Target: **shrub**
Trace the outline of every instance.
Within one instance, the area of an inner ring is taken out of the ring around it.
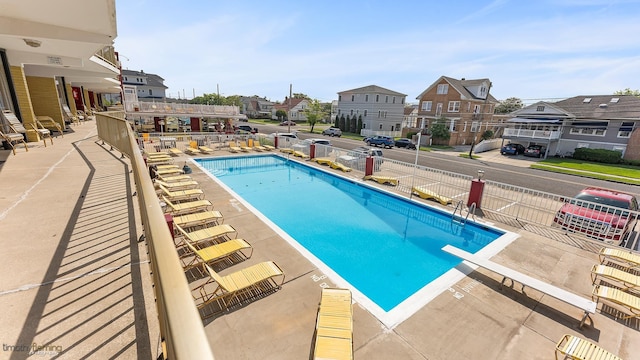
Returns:
[[[589,161],[612,164],[617,164],[621,162],[622,153],[618,151],[602,149],[576,148],[573,154],[574,159]]]

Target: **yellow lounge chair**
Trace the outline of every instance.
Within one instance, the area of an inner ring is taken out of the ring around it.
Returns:
[[[43,140],[45,147],[47,146],[46,141],[48,137],[52,146],[53,144],[53,139],[51,133],[51,131],[47,129],[40,123],[36,120],[35,122],[30,124],[34,131],[38,133],[39,137]]]
[[[348,289],[330,288],[323,288],[321,300],[318,309],[316,324],[314,355],[314,359],[353,359],[353,325],[352,298],[351,293]]]
[[[191,147],[187,147],[184,152],[189,154],[194,155],[201,154],[202,152],[197,148]]]
[[[394,186],[398,186],[399,180],[395,178],[387,176],[382,176],[370,175],[363,178],[366,180],[372,180],[377,182],[380,184],[389,184]]]
[[[412,189],[412,194],[417,194],[420,198],[427,199],[431,199],[436,201],[443,205],[446,205],[452,203],[452,199],[438,194],[433,191],[428,189],[425,187],[414,186]]]
[[[631,268],[635,268],[640,267],[640,254],[631,252],[627,250],[620,249],[614,248],[608,248],[604,247],[600,250],[599,257],[600,263],[602,264],[606,261],[613,260],[624,263],[626,267]]]
[[[169,183],[174,182],[189,181],[193,179],[188,175],[173,175],[175,176],[169,175],[159,175],[158,178],[162,181]]]
[[[275,150],[275,147],[271,145],[263,144],[260,146],[264,147],[267,151],[271,151]]]
[[[251,258],[253,252],[253,248],[249,243],[242,239],[233,239],[222,243],[211,245],[200,249],[188,242],[185,244],[192,254],[182,254],[180,258],[184,270],[186,271],[192,268],[205,264],[211,265],[220,261],[227,260],[231,260],[234,256],[239,260],[245,260]],[[248,251],[248,254],[244,252],[242,251]]]
[[[324,157],[320,157],[320,158],[317,157],[311,160],[321,165],[330,165],[332,162],[333,161],[329,158]]]
[[[259,144],[258,142],[253,140],[254,139],[249,139],[248,142],[248,146],[252,148],[254,150],[259,152],[266,151],[267,149]]]
[[[304,159],[308,159],[309,157],[310,156],[301,151],[293,151],[293,153],[292,153],[295,157],[299,157]]]
[[[49,116],[36,116],[36,121],[40,127],[46,128],[47,129],[52,132],[57,131],[63,138],[64,136],[64,132],[62,126],[59,124]]]
[[[159,176],[175,175],[182,174],[183,174],[183,170],[179,168],[171,168],[167,169],[160,169],[156,170],[156,174]]]
[[[623,291],[622,290],[602,285],[597,285],[593,287],[592,299],[599,303],[601,299],[605,299],[626,309],[632,314],[620,318],[624,320],[632,318],[640,318],[640,297]]]
[[[183,152],[176,148],[171,148],[168,150],[171,156],[178,156],[182,154]]]
[[[198,188],[199,184],[198,182],[192,180],[173,182],[167,182],[160,180],[156,180],[155,183],[156,184],[164,186],[167,189],[171,191],[182,190],[193,189]]]
[[[169,153],[161,151],[159,152],[147,152],[146,154],[147,158],[156,157],[170,157]]]
[[[206,282],[194,289],[199,295],[194,297],[197,307],[200,311],[206,306],[214,302],[218,304],[221,311],[228,309],[231,305],[238,304],[244,301],[263,296],[268,293],[276,291],[280,289],[284,281],[285,274],[278,265],[271,261],[266,261],[245,268],[224,276],[221,276],[217,273],[207,264],[203,265],[206,272],[210,276]],[[213,291],[208,291],[206,287],[214,285]],[[281,281],[276,281],[279,277]]]
[[[207,210],[209,211],[204,211],[181,215],[173,216],[174,225],[180,226],[184,229],[196,226],[202,226],[217,225],[223,223],[224,219],[222,213],[218,211],[212,210]]]
[[[188,242],[197,247],[204,243],[221,243],[237,237],[237,232],[231,225],[225,224],[216,225],[192,231],[187,231],[180,226],[173,224],[178,234],[184,239],[176,245],[180,245]],[[233,237],[229,234],[235,234]]]
[[[174,203],[164,196],[161,196],[167,207],[165,212],[174,215],[181,215],[198,212],[205,210],[208,210],[214,206],[210,201],[206,200],[198,200],[189,202],[181,203]]]
[[[624,285],[623,291],[631,290],[635,290],[640,289],[640,276],[621,270],[620,269],[603,265],[594,265],[591,271],[592,282],[594,286],[599,276],[607,279],[614,280]]]
[[[585,339],[579,338],[569,334],[563,336],[556,346],[555,356],[557,360],[559,359],[558,354],[562,355],[564,359],[568,358],[578,360],[621,360],[623,359],[603,349],[597,345]]]
[[[229,151],[233,153],[237,153],[238,152],[243,150],[239,147],[237,145],[234,141],[229,141],[228,143]]]
[[[25,149],[28,153],[28,146],[24,139],[24,135],[19,133],[4,133],[0,130],[0,139],[4,140],[11,148],[14,155],[16,155],[16,149],[15,147],[16,143],[20,143],[24,144]]]
[[[293,154],[294,150],[291,148],[279,148],[280,152],[289,154]]]
[[[156,165],[157,169],[160,170],[176,169],[180,169],[181,168],[177,165],[173,164],[166,164],[162,165],[162,164],[160,165]]]
[[[172,191],[163,186],[164,185],[159,184],[160,191],[162,189],[163,196],[167,198],[173,202],[178,202],[199,200],[204,197],[204,192],[200,189],[194,189],[178,190]]]
[[[348,172],[352,171],[352,168],[349,167],[336,161],[332,161],[329,165],[331,168],[340,170],[344,172]]]
[[[214,150],[206,146],[199,146],[198,149],[202,152],[206,154],[211,154],[215,151]]]
[[[173,159],[171,158],[165,158],[156,157],[152,158],[147,158],[147,162],[146,160],[147,165],[164,165],[173,164]]]
[[[251,149],[251,147],[247,146],[247,142],[245,141],[240,141],[239,144],[239,148],[240,148],[242,152],[249,152]]]

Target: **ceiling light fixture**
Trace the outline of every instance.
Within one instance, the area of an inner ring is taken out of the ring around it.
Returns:
[[[28,46],[36,48],[41,46],[41,41],[33,39],[24,38],[23,40]]]

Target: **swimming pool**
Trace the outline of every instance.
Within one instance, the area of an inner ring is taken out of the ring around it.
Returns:
[[[469,222],[464,227],[452,221],[451,214],[381,190],[359,181],[353,180],[275,155],[256,155],[235,157],[196,159],[196,165],[208,172],[229,190],[259,212],[285,234],[303,254],[307,255],[337,283],[342,282],[363,295],[363,301],[384,318],[390,313],[408,313],[401,304],[412,303],[419,308],[422,299],[431,297],[424,294],[426,286],[435,282],[459,263],[459,259],[439,250],[447,243],[474,253],[492,244],[507,232],[492,227]],[[393,315],[389,321],[394,322],[400,317]]]

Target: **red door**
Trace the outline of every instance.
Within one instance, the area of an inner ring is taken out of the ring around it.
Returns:
[[[72,89],[73,99],[77,110],[81,110],[84,111],[85,109],[83,102],[82,89],[79,87],[72,87]]]
[[[193,117],[191,118],[190,119],[191,131],[194,132],[200,132],[201,130],[200,122],[200,118],[197,118]]]

